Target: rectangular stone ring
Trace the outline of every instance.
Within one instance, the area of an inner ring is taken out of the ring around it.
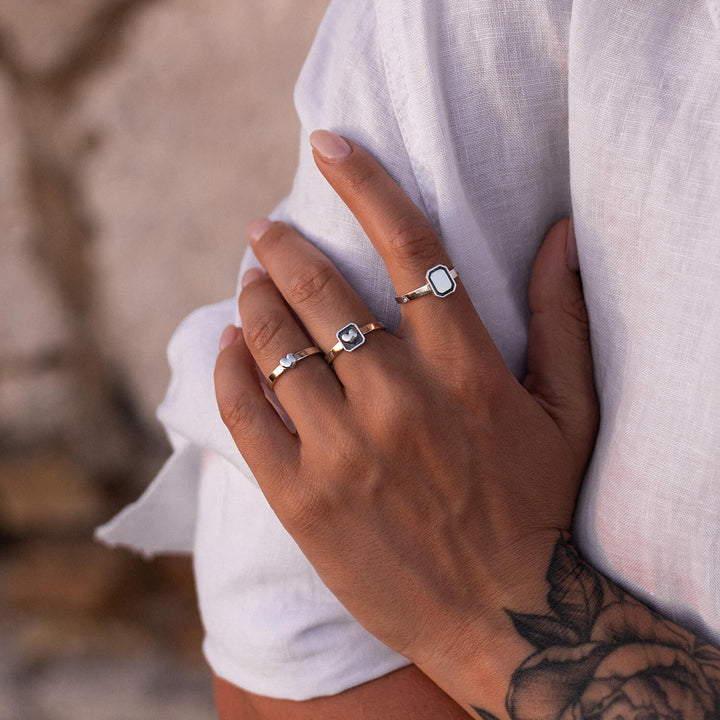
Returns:
[[[294,368],[299,361],[310,356],[322,353],[322,350],[316,346],[312,346],[296,352],[289,354],[280,359],[278,366],[273,370],[267,378],[269,387],[271,390],[279,377],[287,370]]]
[[[360,327],[354,323],[350,323],[339,330],[336,334],[338,341],[325,355],[325,359],[328,364],[332,364],[335,358],[342,352],[352,352],[365,343],[365,336],[374,330],[385,329],[384,325],[378,322],[374,322]]]
[[[456,289],[457,285],[456,280],[458,273],[454,268],[450,269],[444,265],[438,264],[426,272],[426,284],[408,293],[394,297],[397,303],[403,304],[415,299],[426,295],[433,294],[437,297],[445,297],[453,293]]]

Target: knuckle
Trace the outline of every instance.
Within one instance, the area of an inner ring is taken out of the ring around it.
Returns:
[[[293,534],[297,537],[305,537],[316,536],[324,532],[332,523],[334,514],[332,504],[324,494],[312,488],[304,488],[293,493],[292,497],[286,497],[284,519],[289,527],[293,528]]]
[[[406,444],[408,423],[413,418],[421,417],[430,420],[434,413],[432,391],[425,386],[424,378],[420,378],[416,372],[386,361],[382,366],[375,366],[372,380],[366,386],[370,392],[363,388],[362,392],[366,393],[366,401],[374,421],[368,430],[374,446],[393,447]],[[361,445],[360,452],[364,449]]]
[[[233,437],[235,438],[244,436],[249,428],[253,427],[253,423],[256,416],[256,407],[252,401],[251,397],[248,393],[240,391],[231,396],[227,395],[218,397],[218,406],[221,418]]]
[[[399,261],[405,261],[415,259],[430,262],[437,261],[439,241],[433,229],[427,220],[421,213],[402,216],[390,226],[387,238],[388,246]]]
[[[417,379],[414,374],[410,376],[390,366],[378,369],[373,386],[373,400],[377,405],[376,411],[386,420],[390,419],[403,426],[407,424],[407,413],[413,410],[413,405],[424,398],[424,394],[418,392]]]
[[[485,365],[481,367],[469,356],[465,361],[459,362],[450,376],[452,383],[452,393],[459,406],[468,409],[483,423],[491,421],[505,412],[510,391],[516,382],[511,372],[504,366]]]
[[[330,292],[336,271],[331,262],[326,259],[316,259],[305,264],[289,284],[287,290],[288,299],[291,305],[296,306],[319,301],[326,297]]]
[[[362,456],[358,449],[359,437],[359,428],[348,418],[342,419],[338,418],[336,422],[325,426],[322,438],[319,438],[313,451],[324,458],[324,469],[323,473],[329,477],[343,473],[343,469],[354,466]],[[329,489],[333,489],[331,484]]]
[[[309,529],[315,524],[317,515],[321,513],[321,502],[317,494],[309,483],[298,484],[290,483],[285,486],[285,491],[280,499],[283,509],[283,518],[289,526],[296,530]]]
[[[424,417],[429,418],[428,411],[422,398],[416,396],[411,398],[396,396],[391,401],[377,408],[375,414],[376,420],[372,431],[374,444],[389,447],[396,451],[401,446],[406,443],[406,432],[409,418],[418,417]]]
[[[287,322],[287,317],[282,313],[278,311],[265,311],[262,315],[253,319],[244,327],[245,337],[249,346],[257,350],[262,351],[273,343],[285,326]]]
[[[349,419],[344,427],[327,427],[322,439],[319,439],[314,451],[318,457],[323,457],[322,466],[318,470],[315,485],[318,490],[318,501],[334,507],[342,506],[346,500],[346,483],[355,484],[364,473],[367,462],[367,435],[362,423],[358,424]]]
[[[291,482],[285,483],[282,489],[282,494],[277,498],[278,504],[282,509],[282,519],[287,528],[292,528],[294,536],[310,536],[322,531],[332,524],[334,514],[336,517],[338,507],[336,495],[331,481],[332,469],[325,463],[321,471],[305,468],[303,475],[303,482],[298,484],[296,476]]]

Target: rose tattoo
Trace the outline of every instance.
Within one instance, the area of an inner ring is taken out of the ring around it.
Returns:
[[[547,597],[551,615],[528,615],[506,610],[518,633],[537,649],[514,673],[506,700],[506,708],[512,720],[720,720],[720,653],[707,644],[691,639],[670,627],[666,621],[604,580],[578,557],[575,551],[560,539],[556,546],[546,577],[550,587]],[[482,720],[497,720],[493,715],[479,708],[474,708]]]

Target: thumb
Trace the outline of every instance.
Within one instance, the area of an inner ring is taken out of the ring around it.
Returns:
[[[579,272],[573,222],[571,218],[559,221],[551,228],[541,246],[532,269],[529,289],[530,319],[528,342],[528,374],[523,385],[541,404],[554,420],[572,448],[586,463],[596,434],[599,415],[593,379],[588,319]]]

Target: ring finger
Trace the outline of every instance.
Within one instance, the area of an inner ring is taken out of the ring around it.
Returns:
[[[337,377],[324,360],[322,352],[312,352],[316,344],[300,326],[270,278],[266,274],[256,270],[250,270],[243,279],[243,287],[239,300],[239,307],[245,341],[262,374],[268,379],[272,372],[274,380],[273,390],[302,436],[303,419],[316,417],[321,403],[326,413],[328,404],[343,401],[343,392]],[[300,359],[289,357],[304,350],[310,354]],[[322,392],[308,392],[308,388],[322,388]]]

